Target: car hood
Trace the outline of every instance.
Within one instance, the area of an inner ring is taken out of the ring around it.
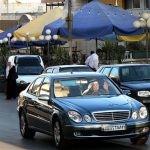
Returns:
[[[60,102],[65,104],[70,109],[77,110],[79,111],[80,109],[85,110],[89,112],[99,111],[108,110],[131,110],[132,108],[132,104],[130,100],[130,97],[128,100],[128,96],[122,95],[118,95],[120,96],[112,96],[94,97],[90,97],[72,98],[58,99]]]
[[[143,90],[150,89],[150,81],[134,81],[130,82],[123,82],[122,81],[121,86],[126,87],[130,89],[137,90]]]
[[[17,82],[18,83],[21,81],[23,81],[27,83],[31,83],[37,76],[38,78],[38,75],[18,75]]]

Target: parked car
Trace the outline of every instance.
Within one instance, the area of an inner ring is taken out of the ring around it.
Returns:
[[[125,89],[130,91],[129,97],[130,96],[141,102],[147,106],[150,111],[150,65],[148,64],[122,64],[120,65],[104,65],[100,67],[97,71],[98,72],[104,74],[110,78],[120,86],[120,88],[124,90]]]
[[[56,147],[63,147],[66,141],[70,139],[90,139],[96,138],[103,139],[126,138],[130,138],[131,142],[135,144],[144,144],[148,140],[149,132],[149,116],[146,108],[143,104],[128,96],[123,94],[122,90],[121,90],[105,76],[95,72],[93,73],[69,73],[49,74],[45,74],[41,75],[32,82],[25,90],[21,92],[18,98],[18,106],[17,108],[19,116],[20,128],[21,135],[25,138],[34,138],[36,131],[41,132],[47,134],[52,135],[55,143]],[[85,95],[86,91],[92,89],[90,88],[97,89],[97,93],[86,94]],[[93,83],[97,83],[100,85],[98,87],[92,86]],[[109,92],[104,92],[104,90],[109,89]]]
[[[44,64],[42,58],[38,55],[13,55],[8,58],[8,62],[10,62],[12,66],[13,65],[14,65],[16,69],[17,74],[18,74],[17,82],[18,92],[19,92],[25,89],[30,82],[32,81],[39,75],[43,72],[44,68]]]
[[[89,66],[83,65],[58,65],[60,66],[56,66],[48,67],[46,68],[43,73],[52,73],[67,72],[92,72],[93,71]]]

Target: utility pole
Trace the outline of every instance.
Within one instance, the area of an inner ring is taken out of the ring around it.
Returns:
[[[68,24],[69,38],[69,49],[70,63],[72,63],[72,31],[73,23],[72,10],[72,1],[70,0],[68,0],[68,17],[67,18]]]

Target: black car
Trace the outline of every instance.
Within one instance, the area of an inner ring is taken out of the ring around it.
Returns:
[[[43,73],[54,73],[69,72],[93,72],[93,71],[89,66],[83,65],[58,65],[60,66],[55,66],[47,67],[44,71]]]
[[[148,140],[149,132],[149,125],[150,125],[148,112],[146,108],[143,104],[128,96],[123,94],[122,91],[105,76],[104,75],[100,76],[99,73],[60,73],[58,74],[44,74],[40,76],[36,79],[22,92],[20,94],[18,98],[18,109],[20,124],[20,129],[21,135],[25,138],[33,138],[36,131],[51,135],[53,136],[54,142],[57,147],[62,147],[67,140],[74,139],[79,139],[96,138],[103,139],[126,138],[130,138],[131,142],[135,144],[144,144]]]
[[[150,111],[150,65],[148,64],[119,64],[117,65],[104,65],[100,67],[97,71],[98,72],[104,74],[110,78],[119,85],[120,88],[124,90],[125,89],[131,91],[129,92],[129,96],[130,96],[141,102],[147,106]]]

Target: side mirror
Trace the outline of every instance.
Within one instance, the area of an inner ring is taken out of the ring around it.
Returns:
[[[49,100],[49,96],[45,94],[40,94],[42,95],[39,95],[38,99],[42,101],[48,101]]]
[[[130,95],[131,93],[131,91],[129,90],[122,90],[124,95]]]

